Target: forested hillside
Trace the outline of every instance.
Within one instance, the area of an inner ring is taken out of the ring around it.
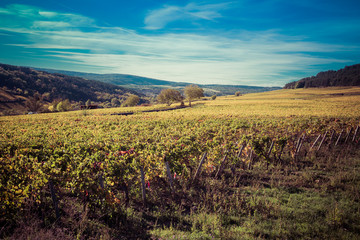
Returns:
[[[93,80],[88,80],[78,77],[70,76],[54,73],[53,74],[24,67],[22,67],[0,64],[0,71],[1,87],[6,87],[8,90],[20,95],[32,95],[36,92],[43,94],[48,94],[49,100],[60,98],[65,98],[76,101],[85,101],[89,99],[93,101],[97,101],[102,99],[105,100],[111,95],[118,97],[126,93],[132,93],[136,94],[136,92],[115,85]]]
[[[0,64],[0,110],[9,108],[22,106],[28,98],[34,96],[34,94],[38,93],[42,96],[44,101],[49,102],[67,99],[71,102],[84,103],[89,100],[97,104],[110,104],[112,99],[116,99],[120,102],[126,98],[130,94],[141,95],[136,92],[119,86],[98,81],[84,79],[79,77],[69,76],[62,74],[45,72],[26,67],[22,67],[3,64]]]
[[[300,80],[289,83],[284,86],[285,89],[306,88],[317,87],[321,87],[344,86],[360,86],[360,64],[355,64],[357,65],[348,66],[344,68],[337,71],[331,70],[319,73],[315,76],[304,78]]]

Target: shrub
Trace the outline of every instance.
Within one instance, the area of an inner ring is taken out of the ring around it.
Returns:
[[[124,107],[128,107],[135,106],[139,103],[140,99],[137,95],[134,95],[133,94],[129,95],[129,96],[122,105]]]

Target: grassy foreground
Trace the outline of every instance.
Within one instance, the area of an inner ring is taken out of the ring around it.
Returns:
[[[24,116],[0,117],[0,181],[0,237],[6,239],[360,239],[360,132],[356,130],[360,123],[360,88],[313,89],[284,90],[240,96],[219,97],[215,100],[197,101],[194,107],[165,112],[140,113],[150,107],[104,109],[73,112]],[[137,111],[135,115],[121,116],[109,114],[126,111]],[[142,190],[141,170],[144,174],[145,188]],[[205,152],[207,156],[199,170],[199,164]],[[169,175],[165,161],[169,166]]]

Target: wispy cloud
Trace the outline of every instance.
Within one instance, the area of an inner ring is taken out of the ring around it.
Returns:
[[[196,3],[190,3],[184,6],[165,5],[158,9],[150,11],[145,20],[146,29],[155,30],[163,28],[170,23],[181,20],[182,21],[186,21],[207,20],[212,21],[223,16],[220,13],[221,11],[227,9],[231,3],[211,4],[205,4],[201,5]]]
[[[140,34],[134,30],[98,26],[94,20],[80,15],[52,12],[30,6],[20,5],[11,5],[6,8],[0,9],[0,31],[9,34],[19,34],[20,38],[16,42],[3,44],[10,44],[14,47],[32,49],[51,60],[73,63],[73,69],[68,70],[85,69],[90,72],[94,69],[98,72],[131,74],[168,80],[201,83],[243,84],[252,85],[283,85],[290,80],[288,72],[293,71],[302,71],[306,74],[312,66],[333,63],[346,62],[346,59],[329,57],[329,53],[348,51],[350,46],[312,42],[297,36],[291,37],[283,35],[274,30],[253,32],[238,32],[228,36],[188,34],[183,33],[151,35]],[[215,10],[222,8],[217,5],[188,5],[181,10],[200,18],[212,20],[220,16]],[[7,17],[10,13],[13,17],[10,21]],[[158,12],[151,16],[161,16]],[[6,18],[6,25],[1,21]],[[163,15],[168,16],[164,9]],[[168,7],[168,11],[175,11]],[[152,26],[156,27],[155,20]]]
[[[93,26],[94,20],[84,16],[76,14],[66,13],[61,13],[50,11],[43,10],[33,6],[18,4],[7,5],[7,8],[0,8],[0,16],[3,15],[2,20],[6,20],[7,27],[19,28],[19,22],[22,27],[34,28],[41,27],[49,27],[53,26],[53,28],[64,27],[69,27],[70,23],[72,28],[76,27]],[[13,16],[9,19],[6,19],[7,16]]]

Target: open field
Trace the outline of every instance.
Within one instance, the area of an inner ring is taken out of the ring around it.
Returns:
[[[9,239],[216,239],[360,239],[360,147],[360,88],[325,88],[313,89],[281,90],[263,93],[218,97],[214,100],[205,100],[194,102],[193,107],[165,112],[140,113],[147,110],[166,106],[102,109],[46,114],[0,117],[0,209],[0,238]],[[110,115],[126,111],[139,112],[128,116]],[[142,169],[144,174],[144,190],[142,186],[141,174]],[[199,164],[206,152],[206,157],[200,169]],[[168,175],[165,162],[170,166]]]

